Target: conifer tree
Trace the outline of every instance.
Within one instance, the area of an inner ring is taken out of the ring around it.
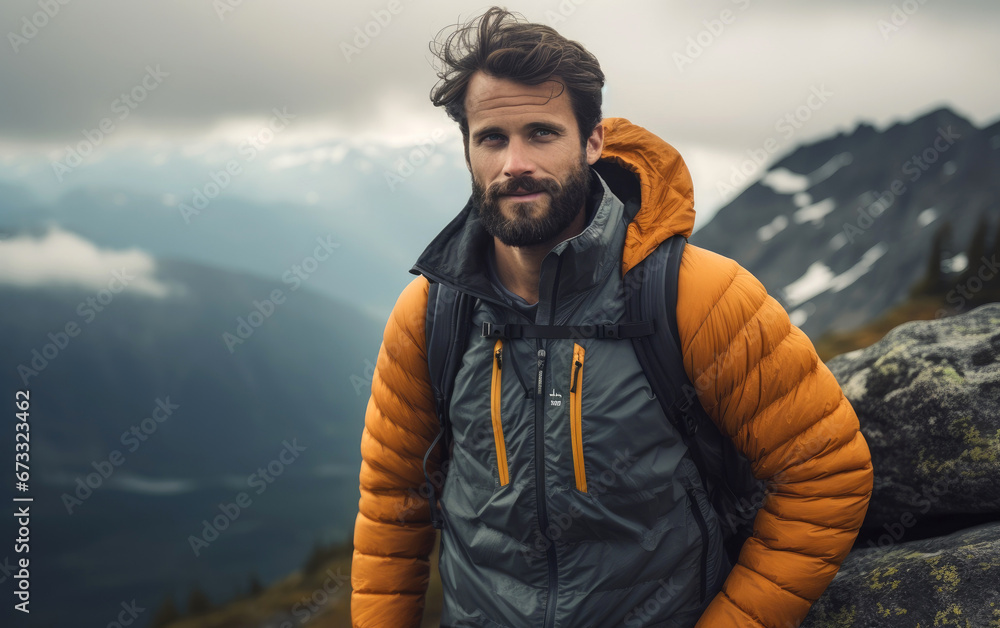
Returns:
[[[987,249],[987,239],[989,228],[989,222],[985,213],[981,213],[966,252],[968,263],[958,279],[959,283],[966,283],[968,279],[977,273]]]
[[[150,628],[165,628],[165,627],[181,618],[180,612],[178,610],[172,594],[168,594],[155,613],[150,624]]]
[[[196,585],[191,591],[188,598],[187,611],[188,615],[194,616],[203,614],[209,612],[212,608],[212,604],[208,597],[202,589]]]
[[[911,289],[911,296],[916,296],[928,294],[936,294],[940,292],[944,285],[941,268],[945,246],[951,237],[951,224],[946,219],[934,234],[930,253],[923,278]]]
[[[249,584],[248,589],[248,593],[249,597],[255,597],[261,593],[264,589],[256,573],[251,575]]]
[[[1000,221],[998,221],[997,227],[994,234],[991,253],[1000,259]],[[1000,211],[995,211],[995,213],[1000,214]]]

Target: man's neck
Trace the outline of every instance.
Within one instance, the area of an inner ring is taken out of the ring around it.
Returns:
[[[542,261],[555,245],[582,232],[585,226],[587,216],[586,203],[578,213],[576,218],[563,232],[546,242],[523,247],[510,247],[494,238],[494,250],[498,277],[506,289],[519,296],[532,305],[539,301],[539,284]]]

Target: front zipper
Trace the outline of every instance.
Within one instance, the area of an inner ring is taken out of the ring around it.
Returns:
[[[582,430],[582,372],[585,350],[581,345],[574,343],[570,390],[570,427],[574,470],[577,490],[587,493],[587,485],[583,453]]]
[[[707,594],[707,580],[708,544],[709,540],[708,535],[707,525],[694,492],[692,488],[686,488],[686,492],[690,501],[692,512],[701,535],[702,545],[700,559],[701,566],[700,595],[700,604],[705,601]]]
[[[546,358],[546,350],[539,347],[537,351],[537,369],[535,396],[535,455],[536,477],[536,500],[540,529],[543,535],[547,540],[546,554],[548,573],[548,596],[543,627],[548,628],[554,625],[556,605],[558,581],[555,546],[554,540],[549,537],[548,528],[549,523],[545,503],[545,466],[544,455],[545,451],[544,432],[545,414],[544,397],[544,373]]]
[[[497,459],[499,482],[502,487],[509,483],[509,474],[501,418],[501,398],[502,340],[498,339],[495,344],[492,374],[491,393],[491,414]]]

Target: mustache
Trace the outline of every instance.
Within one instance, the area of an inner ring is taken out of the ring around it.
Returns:
[[[522,176],[510,180],[500,185],[491,186],[488,191],[488,195],[493,199],[506,195],[512,194],[520,190],[526,193],[532,193],[542,191],[553,194],[559,190],[558,183],[550,179],[536,179],[532,177]]]

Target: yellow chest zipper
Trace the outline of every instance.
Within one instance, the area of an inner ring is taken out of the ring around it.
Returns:
[[[500,486],[508,485],[509,475],[500,411],[501,403],[501,380],[502,358],[502,340],[498,339],[495,343],[491,387],[491,414],[497,459]]]
[[[584,465],[582,435],[582,386],[583,368],[585,349],[580,345],[574,342],[573,355],[573,363],[571,369],[570,400],[570,422],[573,460],[577,490],[587,493],[587,485]]]

